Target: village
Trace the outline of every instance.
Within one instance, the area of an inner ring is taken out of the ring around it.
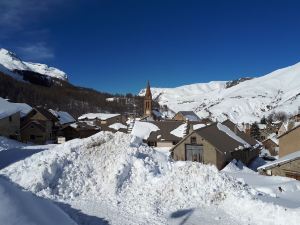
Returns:
[[[75,118],[67,112],[52,109],[42,106],[30,106],[24,103],[14,103],[0,97],[0,136],[26,143],[41,145],[54,143],[61,144],[76,138],[84,139],[102,131],[115,133],[120,132],[130,134],[140,139],[149,146],[167,155],[173,161],[190,161],[213,165],[221,170],[233,160],[240,162],[263,175],[288,177],[300,180],[300,169],[299,165],[300,159],[300,114],[288,117],[282,113],[276,116],[265,118],[252,124],[235,124],[228,119],[224,121],[213,121],[209,118],[199,118],[194,111],[179,111],[171,117],[153,107],[153,101],[149,81],[145,90],[143,115],[126,115],[104,112],[91,112]],[[115,101],[115,99],[107,99],[107,101]]]

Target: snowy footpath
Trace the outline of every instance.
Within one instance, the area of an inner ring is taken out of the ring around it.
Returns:
[[[221,173],[213,166],[190,162],[170,162],[164,153],[142,144],[136,139],[127,134],[119,133],[101,132],[91,137],[80,140],[76,139],[60,145],[50,146],[48,150],[44,150],[11,164],[0,170],[0,174],[16,184],[42,198],[50,200],[58,206],[78,224],[90,225],[103,224],[195,224],[211,225],[220,224],[261,225],[298,225],[300,220],[300,200],[295,196],[299,196],[300,182],[288,178],[268,177],[263,177],[252,171],[240,167],[234,163],[229,164]],[[283,188],[284,192],[277,191],[279,186]]]

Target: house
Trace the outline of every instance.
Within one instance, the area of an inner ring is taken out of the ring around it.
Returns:
[[[181,111],[177,112],[173,118],[173,120],[182,121],[201,121],[199,117],[192,111]]]
[[[87,113],[89,114],[85,114],[79,117],[78,120],[82,122],[87,122],[91,125],[95,125],[100,127],[104,126],[108,126],[113,124],[116,123],[121,123],[122,121],[122,116],[119,114],[100,113]]]
[[[297,113],[297,114],[290,117],[289,119],[294,121],[295,122],[300,122],[300,113]]]
[[[26,142],[30,142],[38,144],[44,144],[47,142],[53,142],[56,140],[59,127],[59,119],[55,116],[48,110],[42,107],[35,107],[24,117],[21,120],[21,141]]]
[[[171,149],[171,155],[174,160],[187,161],[195,161],[214,165],[220,170],[226,166],[233,159],[241,160],[244,164],[248,165],[252,160],[258,156],[259,150],[257,142],[243,132],[234,127],[232,121],[225,121],[224,124],[220,123],[215,123],[193,131],[182,139],[178,144]]]
[[[73,116],[71,116],[68,112],[62,111],[57,111],[50,109],[49,111],[57,118],[60,125],[63,126],[67,126],[65,125],[70,124],[76,122],[76,121]]]
[[[272,133],[274,134],[269,135],[266,139],[262,141],[262,143],[265,149],[266,149],[270,152],[271,156],[275,156],[278,155],[279,149],[279,139],[278,141],[276,133]]]
[[[286,155],[274,161],[260,167],[258,167],[258,172],[263,175],[276,176],[283,176],[293,178],[299,180],[300,180],[300,151],[296,151],[294,152]]]
[[[299,124],[281,135],[278,137],[279,141],[279,156],[280,158],[287,155],[297,151],[300,149],[300,124]]]
[[[84,138],[88,137],[97,133],[101,130],[99,127],[92,125],[89,124],[85,122],[74,122],[76,123],[69,124],[60,130],[60,137],[64,137],[66,141],[71,140],[77,138]]]
[[[13,103],[9,102],[2,98],[0,98],[0,136],[3,136],[19,140],[20,138],[20,118],[25,116],[31,109],[32,108],[28,105],[24,103]]]
[[[147,140],[146,141],[149,146],[162,147],[172,147],[178,143],[188,131],[188,129],[187,124],[181,121],[175,121],[170,120],[166,121],[158,121],[148,122],[158,127],[158,130],[156,131],[151,132]]]

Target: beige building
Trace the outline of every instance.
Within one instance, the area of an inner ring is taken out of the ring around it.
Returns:
[[[298,151],[300,148],[300,125],[297,126],[293,128],[294,129],[289,130],[278,137],[279,139],[279,156],[280,158],[294,152]]]
[[[237,128],[231,121],[225,121],[224,124],[218,123],[214,123],[205,127],[195,130],[182,139],[179,143],[170,150],[172,158],[177,161],[195,161],[214,165],[220,170],[229,163],[233,159],[241,160],[245,165],[249,164],[252,160],[258,156],[259,150],[260,149],[252,147],[258,143],[239,130]]]
[[[258,168],[259,173],[263,175],[267,175],[272,176],[270,175],[279,176],[283,176],[293,178],[299,180],[300,180],[300,151],[296,151],[283,157],[278,159],[278,160],[272,162]]]
[[[4,115],[1,117],[0,118],[0,136],[4,136],[10,138],[19,140],[20,136],[20,112],[13,112],[10,114]]]

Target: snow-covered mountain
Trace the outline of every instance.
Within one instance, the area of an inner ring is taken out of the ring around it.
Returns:
[[[53,78],[56,78],[62,80],[67,81],[68,77],[66,73],[56,68],[47,66],[48,65],[42,64],[29,62],[25,62],[20,59],[17,55],[5,49],[1,48],[0,49],[0,71],[15,78],[19,78],[22,79],[22,75],[20,75],[14,71],[30,71],[46,76]]]
[[[154,99],[161,105],[166,105],[175,112],[185,110],[193,110],[201,117],[210,117],[216,120],[223,120],[228,118],[237,123],[248,122],[253,122],[258,120],[264,115],[266,116],[272,112],[283,111],[287,113],[293,113],[297,112],[300,105],[300,63],[281,69],[279,69],[266,75],[248,80],[244,79],[240,82],[236,82],[232,87],[232,82],[220,81],[214,81],[207,83],[194,84],[173,88],[151,88]],[[139,94],[144,96],[144,89]]]

